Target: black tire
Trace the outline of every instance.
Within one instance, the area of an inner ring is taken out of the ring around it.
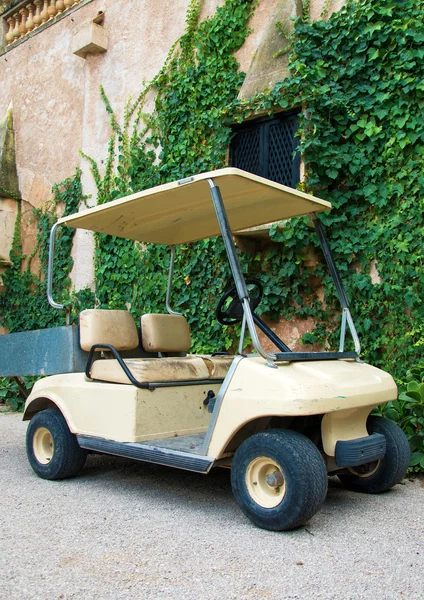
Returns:
[[[401,481],[405,474],[410,462],[410,449],[408,441],[405,435],[398,425],[388,419],[381,417],[369,417],[367,424],[368,433],[378,433],[384,435],[386,440],[386,454],[381,460],[358,467],[350,468],[348,473],[339,473],[338,477],[345,488],[354,491],[372,494],[380,493],[388,490]]]
[[[269,530],[276,531],[293,529],[305,523],[318,511],[326,498],[328,483],[326,467],[318,449],[308,438],[294,431],[274,429],[258,433],[245,440],[236,451],[231,467],[231,479],[234,496],[242,511],[256,526]]]
[[[75,435],[71,433],[65,419],[59,410],[47,409],[36,414],[31,420],[27,429],[26,448],[29,462],[36,474],[45,479],[54,480],[69,478],[79,474],[85,463],[88,452],[79,446]]]

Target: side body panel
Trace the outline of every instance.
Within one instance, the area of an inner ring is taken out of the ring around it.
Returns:
[[[208,384],[158,388],[153,391],[138,389],[131,385],[97,382],[87,379],[83,373],[48,377],[36,383],[25,405],[24,420],[31,418],[33,414],[43,407],[44,399],[51,401],[61,410],[72,432],[76,434],[99,437],[120,442],[138,442],[147,440],[206,432],[211,416],[203,403],[210,389],[217,393],[221,384]]]
[[[135,438],[135,410],[137,398],[137,390],[132,386],[101,383],[96,383],[88,380],[83,373],[65,375],[57,375],[45,378],[36,383],[25,404],[24,419],[31,418],[39,408],[43,398],[53,402],[63,414],[71,431],[76,434],[83,434],[91,436],[100,436],[119,441],[129,441]]]
[[[318,415],[329,413],[341,414],[337,428],[332,421],[327,421],[323,433],[325,438],[333,430],[343,437],[337,439],[353,439],[367,434],[365,427],[366,418],[374,406],[397,398],[397,389],[393,379],[390,375],[372,366],[351,360],[300,362],[277,362],[277,369],[268,367],[263,359],[258,357],[248,357],[239,362],[226,392],[221,402],[215,406],[215,424],[206,454],[217,459],[222,456],[228,443],[239,429],[250,421],[262,417],[283,416],[288,417]],[[334,453],[334,433],[330,441],[325,445],[330,455]]]

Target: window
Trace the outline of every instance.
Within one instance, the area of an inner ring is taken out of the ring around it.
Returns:
[[[295,136],[298,126],[297,113],[285,113],[271,118],[267,117],[246,122],[239,126],[234,127],[234,135],[230,147],[230,165],[267,178],[273,181],[295,188],[300,179],[300,155],[296,150],[298,146],[298,140]]]

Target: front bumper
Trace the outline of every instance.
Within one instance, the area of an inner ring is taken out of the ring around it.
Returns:
[[[374,433],[366,437],[345,441],[337,441],[335,448],[335,460],[338,467],[353,467],[372,462],[383,458],[386,452],[386,439],[382,434]]]

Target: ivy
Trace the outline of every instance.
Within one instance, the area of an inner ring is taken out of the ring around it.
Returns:
[[[412,333],[424,316],[423,293],[424,276],[422,251],[424,198],[424,129],[422,123],[422,111],[424,103],[423,66],[424,14],[418,0],[397,0],[384,3],[368,0],[363,2],[350,1],[327,21],[307,25],[298,23],[291,64],[293,79],[274,93],[274,100],[283,104],[289,95],[307,108],[301,123],[301,147],[307,167],[307,188],[332,202],[335,209],[323,218],[329,229],[330,243],[345,277],[364,350],[364,358],[400,376],[410,363],[418,360],[423,350],[413,344],[418,338]],[[369,274],[374,267],[378,273],[377,283]]]
[[[65,315],[63,311],[52,310],[46,299],[46,288],[49,236],[50,230],[56,219],[58,210],[64,216],[76,212],[80,204],[85,199],[81,188],[81,173],[78,169],[74,176],[53,187],[53,199],[42,209],[33,209],[33,217],[37,222],[38,235],[36,247],[29,257],[23,254],[21,235],[22,200],[18,199],[18,208],[10,258],[12,265],[2,276],[5,293],[0,294],[0,324],[11,332],[46,328],[65,324]],[[87,299],[87,290],[71,296],[69,274],[73,265],[71,250],[74,231],[62,227],[57,235],[53,281],[53,296],[70,308],[75,303],[78,307],[82,299],[86,302],[94,303],[93,295]],[[38,255],[40,266],[37,274],[30,271],[35,255]],[[24,268],[24,262],[27,258],[27,263]]]
[[[408,438],[412,452],[411,455],[410,470],[414,472],[424,472],[424,362],[414,366],[408,370],[404,379],[401,383],[399,390],[399,396],[397,400],[382,405],[375,410],[374,414],[388,418],[397,423],[405,432]]]

